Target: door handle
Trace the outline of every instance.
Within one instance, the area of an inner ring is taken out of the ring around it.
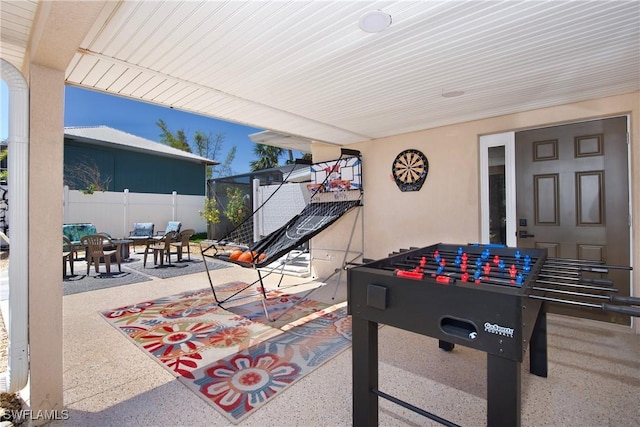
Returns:
[[[532,238],[536,236],[532,234],[527,234],[529,233],[525,230],[520,230],[518,236],[520,238],[527,238],[531,237]]]

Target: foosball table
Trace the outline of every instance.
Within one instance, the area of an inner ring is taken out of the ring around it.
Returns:
[[[572,272],[572,268],[586,268],[605,273],[607,266],[592,266],[574,259],[569,265],[561,260],[547,258],[546,250],[509,248],[489,245],[454,245],[441,243],[423,248],[407,250],[392,254],[387,258],[351,268],[348,272],[348,308],[353,324],[353,426],[373,426],[378,424],[378,397],[384,398],[445,425],[456,426],[445,419],[389,395],[378,389],[378,324],[385,324],[438,339],[440,348],[449,352],[457,344],[484,351],[487,355],[487,426],[517,426],[521,425],[521,365],[528,350],[530,372],[538,376],[547,377],[547,349],[545,301],[585,304],[640,317],[639,298],[606,296],[614,304],[604,303],[594,304],[566,299],[567,295],[582,293],[559,289],[563,286],[578,286],[593,291],[609,289],[610,283],[603,279],[584,279],[592,282],[549,285],[545,288],[538,282],[552,271]],[[554,292],[565,292],[562,299],[547,295]],[[571,272],[563,276],[571,279]]]

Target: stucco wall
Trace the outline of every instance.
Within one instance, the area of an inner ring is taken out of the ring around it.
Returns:
[[[387,256],[391,251],[412,246],[423,246],[439,242],[463,243],[480,241],[479,137],[483,135],[555,125],[583,120],[629,114],[631,118],[631,187],[633,222],[632,242],[640,242],[640,201],[638,174],[640,170],[640,92],[628,94],[453,125],[381,139],[349,146],[362,152],[363,162],[364,210],[364,255],[374,259]],[[429,158],[429,172],[426,182],[419,192],[401,193],[391,178],[391,165],[396,155],[407,148],[419,149]],[[339,156],[339,148],[319,144],[313,149],[314,161],[320,161]],[[338,233],[331,235],[322,235],[324,245],[336,245],[343,237]],[[640,269],[633,271],[634,295],[640,295]],[[633,259],[634,266],[640,265],[640,251],[635,247]],[[635,322],[636,331],[640,332],[640,322]]]
[[[630,113],[635,127],[633,141],[638,141],[638,93],[626,95],[470,122],[391,137],[352,146],[363,153],[363,170],[365,194],[365,255],[374,258],[384,257],[390,251],[409,246],[422,246],[439,242],[475,242],[480,239],[479,174],[479,136],[487,134],[520,130],[606,116]],[[429,173],[423,188],[418,192],[401,193],[391,178],[391,165],[397,153],[408,148],[420,149],[429,158]],[[639,160],[637,150],[632,150],[633,162],[637,172]],[[638,211],[637,197],[633,200]]]

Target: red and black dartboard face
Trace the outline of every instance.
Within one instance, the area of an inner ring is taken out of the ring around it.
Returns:
[[[427,176],[429,167],[427,158],[422,152],[413,149],[409,149],[398,154],[393,163],[392,170],[393,178],[401,191],[418,191],[422,186]]]

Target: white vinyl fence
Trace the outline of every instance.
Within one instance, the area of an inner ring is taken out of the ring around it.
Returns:
[[[271,185],[259,186],[259,180],[255,180],[254,183],[256,197],[254,201],[254,210],[261,206],[261,208],[254,217],[254,229],[256,233],[255,240],[259,240],[260,236],[265,236],[278,229],[288,222],[293,217],[301,212],[309,201],[310,195],[305,184],[292,183],[281,185]],[[264,204],[268,200],[268,203]]]
[[[108,232],[113,238],[126,237],[132,229],[134,222],[154,222],[156,232],[164,230],[168,221],[182,221],[182,229],[192,228],[198,233],[207,231],[206,221],[198,214],[204,207],[205,196],[180,195],[175,192],[168,194],[131,193],[127,190],[120,192],[96,192],[92,194],[85,194],[77,190],[71,190],[65,185],[63,195],[64,217],[64,223],[93,223],[96,227],[98,232]]]

